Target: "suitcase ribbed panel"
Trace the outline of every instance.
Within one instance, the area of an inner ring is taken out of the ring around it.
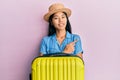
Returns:
[[[37,58],[33,61],[32,68],[32,80],[84,80],[84,66],[83,62],[80,58],[76,57],[39,57],[41,58]]]

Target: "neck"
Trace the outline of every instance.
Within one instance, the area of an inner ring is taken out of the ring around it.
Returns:
[[[64,37],[65,39],[66,34],[66,30],[59,30],[61,31],[56,31],[56,37],[59,38],[63,38]]]

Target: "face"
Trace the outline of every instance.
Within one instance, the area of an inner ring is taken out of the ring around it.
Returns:
[[[66,24],[67,24],[67,20],[66,15],[62,12],[58,12],[56,13],[55,13],[52,19],[52,24],[54,25],[55,29],[60,30],[65,30]]]

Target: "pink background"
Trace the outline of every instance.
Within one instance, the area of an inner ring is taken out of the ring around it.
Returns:
[[[85,80],[120,80],[120,27],[120,1],[118,0],[66,0],[1,0],[0,3],[0,80],[29,80],[28,76],[30,72],[31,64],[32,60],[39,54],[39,45],[42,37],[46,35],[47,33],[47,22],[44,21],[42,17],[47,11],[48,7],[50,4],[58,1],[64,3],[66,7],[69,7],[72,11],[72,15],[70,18],[71,23],[73,31],[73,33],[79,34],[81,37],[84,51],[85,69]]]

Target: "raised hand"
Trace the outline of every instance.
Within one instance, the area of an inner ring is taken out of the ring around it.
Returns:
[[[67,44],[63,52],[66,53],[72,53],[74,50],[75,43],[79,40],[73,40],[75,41],[68,43],[70,44]]]

